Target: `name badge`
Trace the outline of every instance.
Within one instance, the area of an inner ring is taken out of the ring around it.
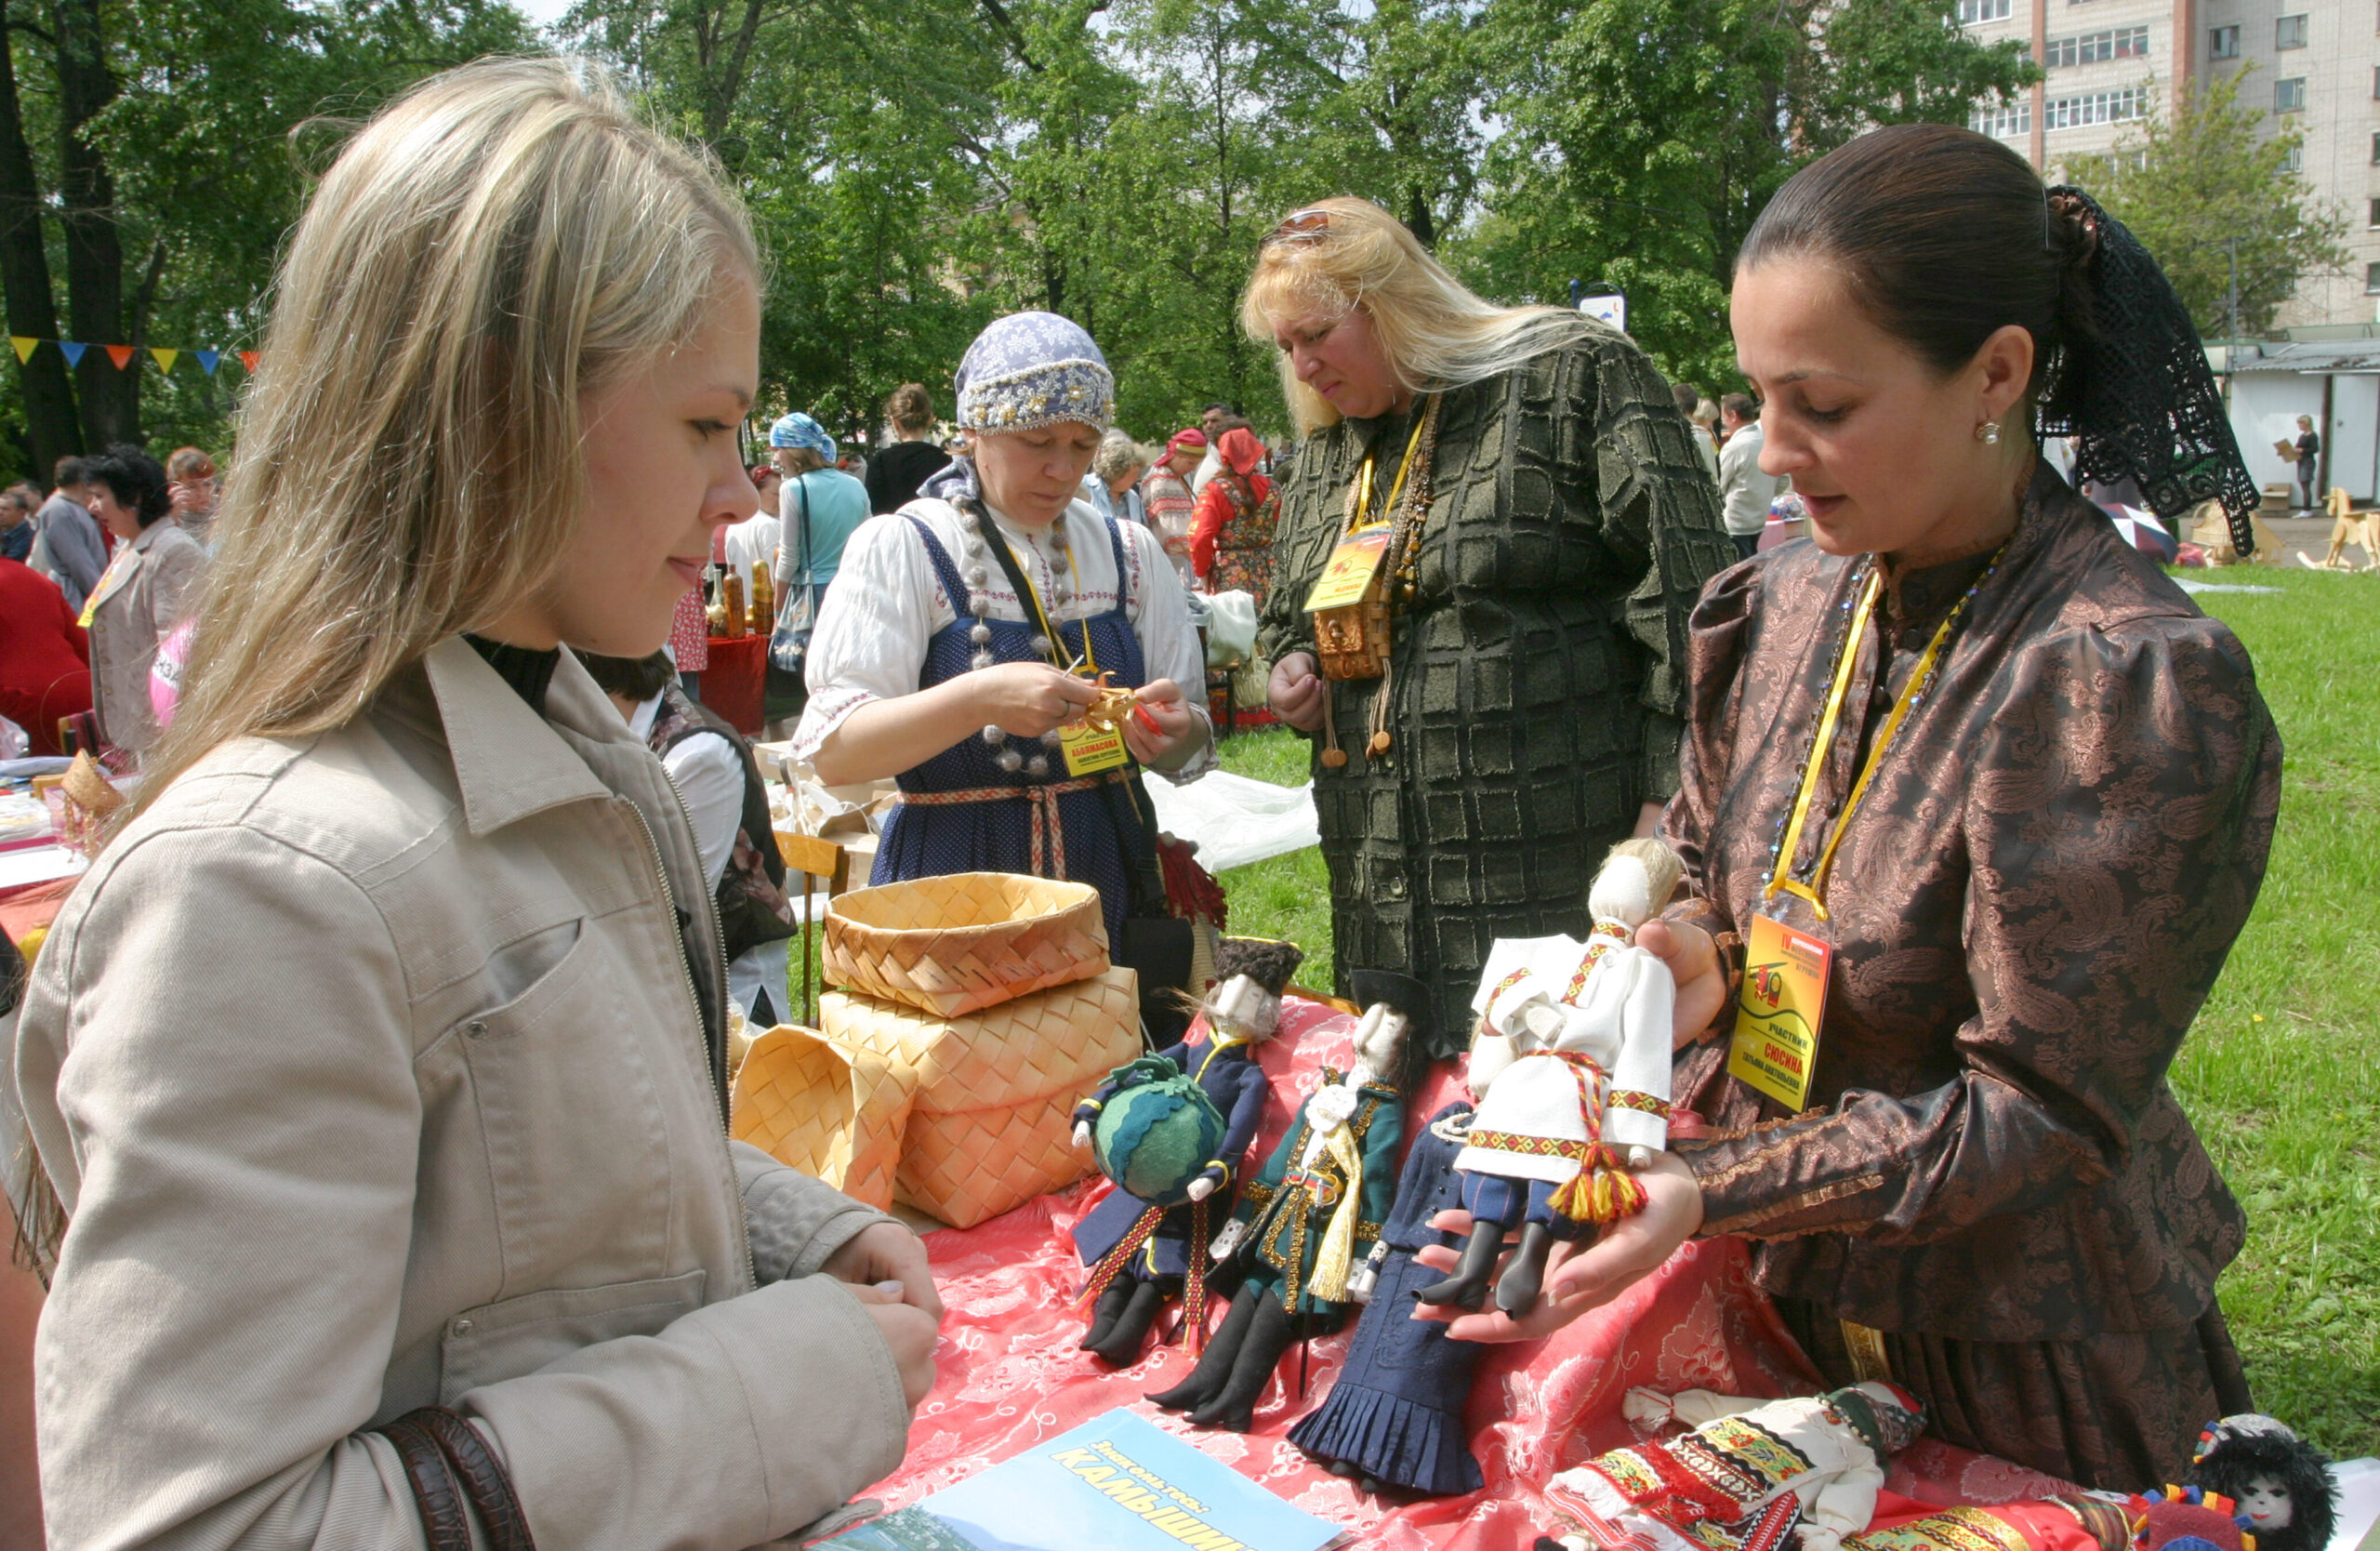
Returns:
[[[1742,988],[1728,1067],[1730,1075],[1797,1113],[1805,1107],[1815,1065],[1831,955],[1831,945],[1765,915],[1754,917],[1747,944]]]
[[[1303,605],[1307,613],[1351,606],[1365,600],[1381,564],[1391,534],[1387,524],[1371,524],[1344,537],[1332,552],[1322,574]]]
[[[1085,723],[1060,728],[1061,749],[1069,776],[1086,776],[1122,766],[1128,762],[1129,754],[1119,727],[1102,727]]]

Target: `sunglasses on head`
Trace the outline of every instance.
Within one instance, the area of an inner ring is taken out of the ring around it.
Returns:
[[[1260,242],[1260,249],[1276,245],[1308,243],[1320,240],[1329,230],[1331,213],[1323,207],[1310,207],[1291,213]]]

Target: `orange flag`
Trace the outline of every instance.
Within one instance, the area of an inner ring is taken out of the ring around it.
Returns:
[[[129,369],[135,355],[135,348],[128,345],[108,345],[103,347],[107,354],[119,370]]]
[[[252,351],[240,351],[238,355],[243,366],[246,371],[253,372],[257,369],[259,358],[258,352]]]

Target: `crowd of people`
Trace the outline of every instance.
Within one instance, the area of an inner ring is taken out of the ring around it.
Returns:
[[[52,1544],[529,1545],[750,1544],[794,1533],[894,1468],[933,1375],[940,1296],[909,1229],[723,1133],[729,1001],[758,998],[792,927],[741,740],[702,709],[700,581],[713,566],[772,581],[772,709],[824,782],[897,782],[875,882],[993,868],[1093,883],[1118,961],[1158,952],[1168,891],[1142,771],[1186,781],[1212,767],[1200,599],[1250,593],[1273,712],[1308,740],[1337,968],[1411,1015],[1421,1059],[1458,1055],[1494,940],[1590,933],[1586,885],[1613,842],[1658,833],[1684,858],[1686,893],[1637,938],[1674,975],[1675,1108],[1702,1118],[1638,1173],[1648,1204],[1593,1242],[1556,1245],[1530,1313],[1419,1308],[1464,1341],[1533,1340],[1611,1300],[1699,1235],[1747,1239],[1754,1280],[1830,1385],[1888,1375],[1917,1394],[1937,1436],[2090,1486],[2176,1479],[2202,1423],[2250,1406],[2214,1290],[2245,1227],[2163,1076],[2256,895],[2277,809],[2281,746],[2244,652],[2039,459],[2037,435],[2071,435],[2090,473],[2135,479],[2155,505],[2254,502],[2235,448],[2192,441],[2214,387],[2171,287],[2121,225],[1990,139],[1935,125],[1875,129],[1798,173],[1744,241],[1731,312],[1749,397],[1674,391],[1632,339],[1568,310],[1481,299],[1377,205],[1336,197],[1287,213],[1251,254],[1241,325],[1276,352],[1295,454],[1269,449],[1227,402],[1150,447],[1114,428],[1115,374],[1082,326],[1045,312],[995,320],[957,364],[949,440],[923,385],[900,387],[872,455],[788,412],[752,469],[735,434],[758,396],[762,256],[716,172],[580,71],[519,59],[449,71],[382,110],[328,168],[291,237],[219,523],[211,468],[121,447],[65,464],[29,517],[42,661],[86,663],[98,738],[137,754],[142,777],[120,829],[57,919],[23,991],[12,1074],[38,1160],[18,1215],[48,1291],[35,1344],[41,1481]],[[1806,1103],[1788,1107],[1727,1077],[1726,1038],[1761,921],[1831,945],[1833,978]],[[407,449],[372,482],[317,455],[333,444]],[[1811,541],[1764,542],[1784,481]],[[1132,692],[1111,739],[1084,717],[1110,687]],[[190,627],[173,698],[149,690]],[[1370,557],[1343,601],[1316,589]]]

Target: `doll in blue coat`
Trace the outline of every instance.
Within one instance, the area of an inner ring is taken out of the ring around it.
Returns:
[[[1223,1143],[1188,1189],[1189,1202],[1169,1208],[1153,1205],[1118,1186],[1077,1226],[1073,1235],[1097,1300],[1081,1346],[1119,1368],[1138,1360],[1149,1331],[1168,1300],[1185,1295],[1185,1331],[1195,1344],[1203,1340],[1209,1239],[1231,1211],[1233,1196],[1270,1093],[1271,1081],[1254,1057],[1257,1047],[1277,1032],[1280,1000],[1303,954],[1292,944],[1258,939],[1224,938],[1216,954],[1217,985],[1203,1003],[1206,1018],[1187,1041],[1157,1052],[1197,1082],[1227,1121]],[[1116,1089],[1111,1080],[1074,1110],[1076,1146],[1089,1147],[1092,1123]]]

